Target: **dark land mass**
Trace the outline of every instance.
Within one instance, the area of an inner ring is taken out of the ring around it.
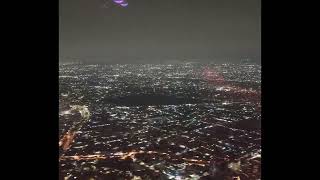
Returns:
[[[154,95],[134,95],[130,96],[113,98],[106,98],[105,101],[111,104],[121,105],[130,106],[149,105],[170,105],[187,104],[200,103],[200,101],[195,99],[190,98],[178,97],[174,96]]]

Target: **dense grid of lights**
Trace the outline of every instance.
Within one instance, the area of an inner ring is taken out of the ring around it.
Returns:
[[[227,158],[229,162],[241,162],[241,172],[235,173],[245,179],[260,179],[260,140],[261,134],[260,125],[260,80],[261,66],[252,64],[212,64],[208,65],[193,63],[157,65],[150,64],[139,65],[106,65],[64,64],[60,65],[59,79],[60,83],[60,139],[73,128],[77,127],[76,134],[72,139],[72,143],[60,156],[60,174],[64,179],[86,177],[95,179],[100,178],[153,179],[161,178],[168,179],[197,179],[212,175],[212,162],[220,159]],[[89,121],[84,121],[83,113],[71,109],[76,106],[80,108],[85,107],[90,115]]]

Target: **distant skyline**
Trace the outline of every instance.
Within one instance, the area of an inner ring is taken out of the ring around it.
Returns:
[[[261,49],[260,10],[261,0],[203,0],[199,1],[195,0],[127,0],[129,6],[123,7],[112,4],[106,4],[107,0],[59,0],[59,51],[60,57],[59,61],[70,61],[70,59],[76,59],[88,62],[117,63],[161,63],[169,61],[185,61],[210,62],[214,61],[221,62],[227,61],[234,62],[238,62],[244,58],[249,58],[260,64]]]

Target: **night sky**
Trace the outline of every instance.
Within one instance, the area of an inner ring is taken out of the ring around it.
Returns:
[[[139,62],[148,63],[184,61],[197,61],[201,62],[214,61],[238,61],[242,58],[249,58],[260,63],[260,35],[261,31],[260,26],[260,19],[261,5],[260,0],[127,0],[129,6],[125,7],[118,6],[111,1],[101,0],[59,0],[59,41],[60,61],[70,61],[70,59],[78,59],[90,62],[104,62],[135,63]]]

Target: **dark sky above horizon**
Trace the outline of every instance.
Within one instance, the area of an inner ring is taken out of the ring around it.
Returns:
[[[60,61],[67,61],[72,58],[88,61],[133,63],[138,62],[150,62],[182,60],[198,61],[200,62],[217,60],[222,61],[228,59],[232,61],[236,61],[246,57],[253,59],[255,61],[260,62],[261,45],[260,44],[260,8],[261,5],[260,0],[126,0],[130,4],[126,7],[117,6],[110,0],[108,7],[104,7],[106,0],[59,0],[59,47]]]

